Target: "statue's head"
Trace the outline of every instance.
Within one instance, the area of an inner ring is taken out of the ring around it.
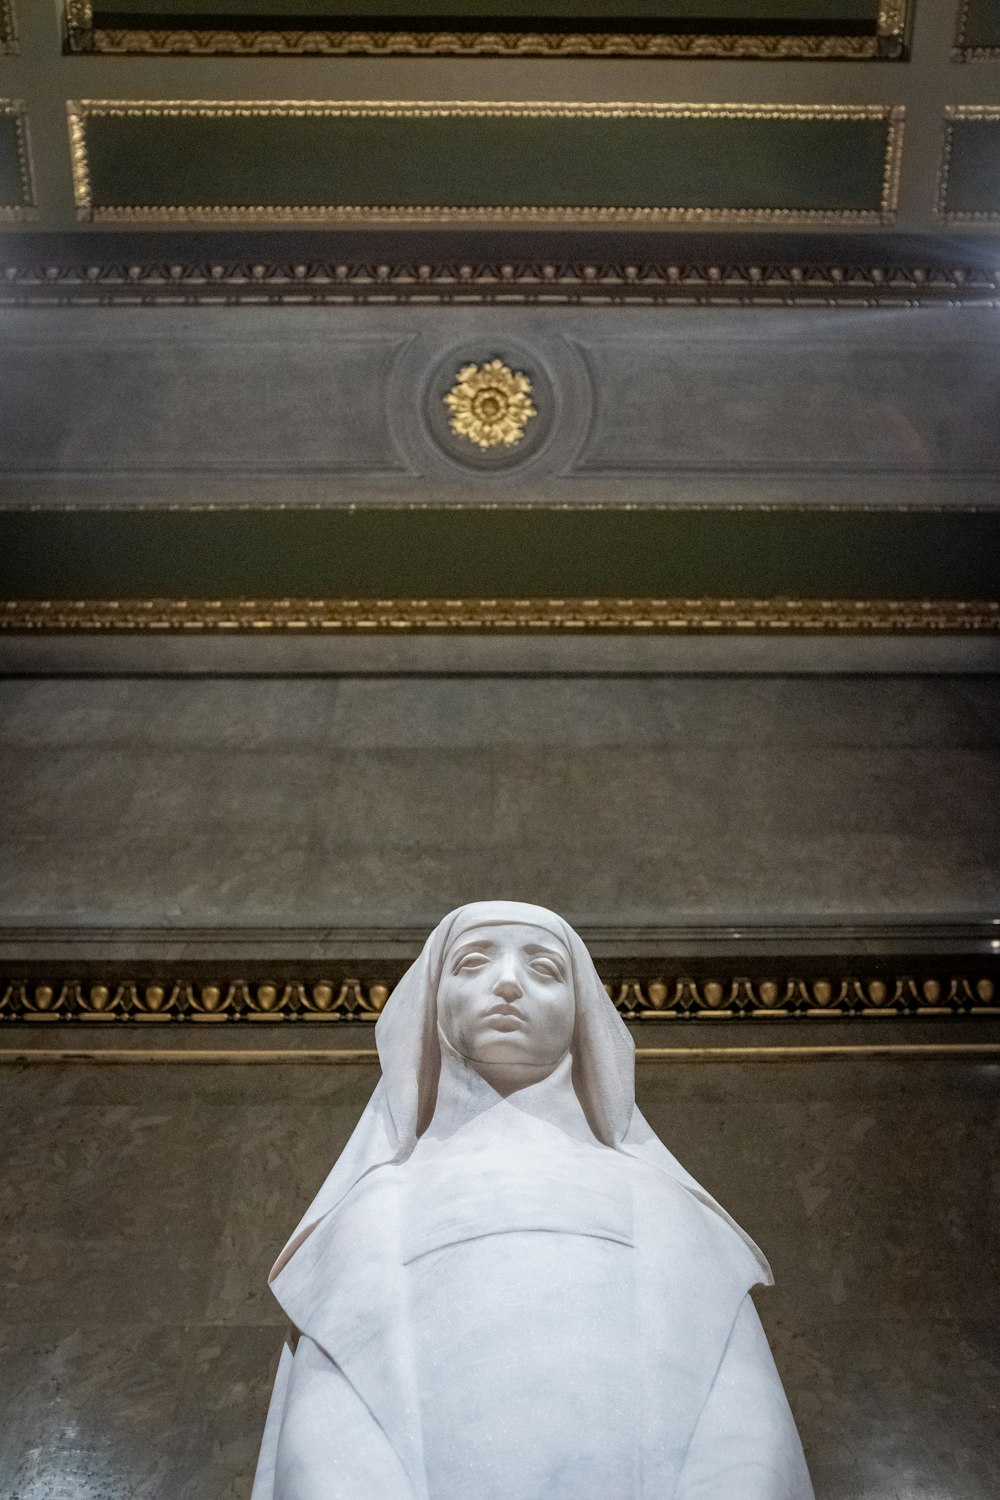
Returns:
[[[437,1018],[442,1034],[457,1053],[477,1066],[550,1070],[570,1051],[577,1019],[572,957],[565,942],[550,928],[522,922],[484,922],[459,930],[445,951],[437,991]]]
[[[399,1150],[411,1146],[432,1118],[444,1051],[456,1052],[504,1093],[519,1087],[554,1070],[570,1054],[573,1086],[599,1140],[611,1145],[628,1129],[634,1105],[634,1049],[630,1035],[608,996],[580,937],[560,916],[536,905],[507,901],[469,903],[449,913],[431,933],[421,953],[394,990],[375,1027],[383,1077],[383,1090]]]

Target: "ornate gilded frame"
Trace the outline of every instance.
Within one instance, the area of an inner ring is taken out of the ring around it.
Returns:
[[[962,121],[1000,121],[1000,105],[955,105],[946,107],[942,156],[937,182],[935,215],[949,225],[971,225],[1000,223],[1000,209],[982,212],[953,210],[947,209],[947,197],[950,175],[954,125]],[[1000,59],[1000,48],[996,53]]]
[[[217,55],[272,56],[339,55],[613,57],[705,58],[779,60],[896,60],[903,59],[912,0],[881,0],[875,35],[785,35],[757,36],[738,34],[583,32],[570,33],[522,32],[417,32],[386,28],[360,30],[259,28],[255,29],[114,28],[94,26],[94,0],[66,0],[66,35],[70,51],[108,54],[213,56]]]
[[[876,104],[849,105],[521,102],[448,101],[176,100],[84,100],[67,101],[75,203],[78,220],[90,223],[218,224],[305,223],[413,223],[638,224],[646,226],[669,223],[766,226],[892,224],[897,206],[905,113],[904,106]],[[85,130],[89,119],[108,116],[149,118],[168,117],[240,118],[267,117],[364,117],[403,118],[520,116],[530,118],[703,118],[843,121],[880,120],[887,125],[880,208],[831,210],[768,208],[526,206],[496,207],[321,205],[94,205]]]
[[[0,205],[0,222],[25,222],[34,219],[37,214],[33,170],[27,116],[24,102],[19,99],[0,99],[0,115],[11,117],[15,123],[19,170],[23,200],[22,204]]]
[[[507,599],[218,599],[122,599],[95,600],[0,600],[0,632],[247,633],[523,633],[683,633],[986,634],[1000,633],[1000,601],[908,600],[563,598]]]

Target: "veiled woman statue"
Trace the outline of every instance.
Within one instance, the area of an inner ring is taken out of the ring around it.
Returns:
[[[749,1292],[772,1278],[760,1250],[663,1147],[634,1105],[634,1046],[576,932],[545,908],[504,902],[466,905],[444,918],[392,995],[375,1029],[383,1076],[349,1143],[275,1265],[270,1283],[294,1330],[279,1365],[252,1500],[694,1500],[810,1500],[812,1491],[794,1421]]]

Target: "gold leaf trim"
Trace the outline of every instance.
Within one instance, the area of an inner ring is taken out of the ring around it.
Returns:
[[[0,114],[14,119],[22,200],[21,204],[0,205],[0,222],[25,222],[33,219],[37,216],[33,169],[26,109],[23,99],[0,99]]]
[[[310,55],[425,56],[655,57],[677,59],[715,59],[779,61],[888,60],[901,55],[895,47],[886,46],[883,35],[748,36],[676,33],[572,32],[418,32],[388,29],[287,31],[275,30],[192,30],[101,28],[70,33],[74,50],[110,55],[183,56],[306,56]]]
[[[614,975],[603,982],[618,1012],[627,1020],[701,1020],[732,1021],[859,1018],[905,1021],[948,1017],[974,1019],[1000,1015],[1000,996],[995,975],[983,968],[957,973],[929,963],[924,969],[900,974],[831,970],[821,977],[790,974],[777,965],[771,977],[752,977],[720,966],[714,978],[697,977],[665,967],[661,978],[645,979]],[[0,1022],[188,1021],[193,1023],[375,1021],[394,988],[390,978],[367,979],[336,973],[311,978],[291,972],[253,981],[220,973],[205,980],[163,970],[149,976],[113,972],[94,979],[55,976],[43,979],[10,978],[0,981]]]
[[[175,223],[356,223],[361,222],[508,223],[765,224],[892,224],[897,206],[906,107],[880,104],[610,103],[477,101],[153,100],[83,100],[67,101],[70,150],[77,217],[84,222]],[[888,126],[879,209],[824,209],[597,206],[303,205],[94,205],[85,127],[90,118],[362,118],[371,116],[395,119],[436,118],[707,118],[800,121],[882,121]]]
[[[735,633],[879,634],[1000,633],[1000,601],[622,598],[338,599],[151,599],[0,601],[0,631],[175,632],[265,633],[270,632],[357,633],[396,632],[446,633],[543,632]]]

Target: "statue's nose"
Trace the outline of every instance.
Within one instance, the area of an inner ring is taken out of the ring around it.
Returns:
[[[512,1002],[522,997],[523,991],[514,974],[504,974],[497,982],[494,987],[494,993],[504,1001]]]

